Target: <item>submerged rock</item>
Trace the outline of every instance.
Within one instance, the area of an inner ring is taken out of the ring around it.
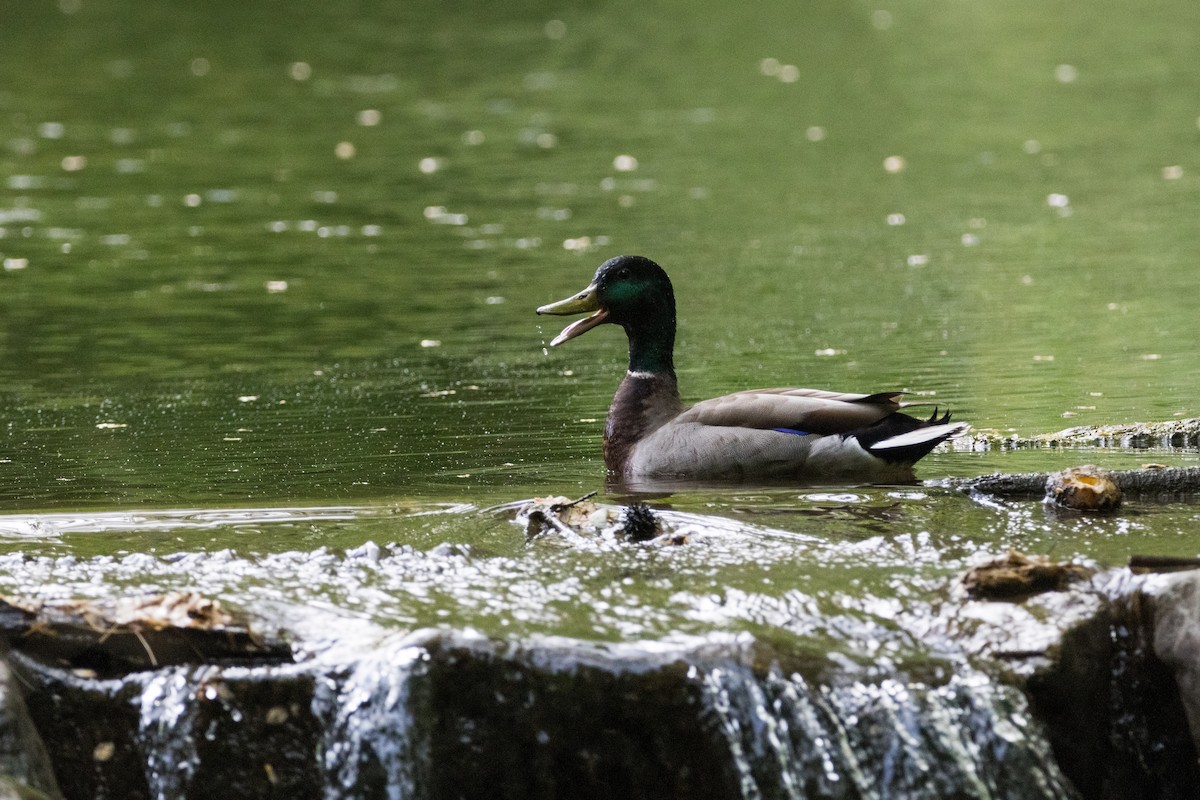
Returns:
[[[1041,592],[1065,590],[1073,582],[1086,580],[1095,574],[1095,570],[1079,564],[1054,562],[1043,556],[1029,556],[1012,549],[1006,556],[973,568],[963,575],[960,581],[968,596],[979,599],[1020,600]]]

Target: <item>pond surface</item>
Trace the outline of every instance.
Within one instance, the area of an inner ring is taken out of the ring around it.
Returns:
[[[501,505],[526,497],[605,493],[600,449],[604,412],[624,367],[624,338],[608,329],[548,351],[561,320],[534,317],[533,308],[581,288],[605,257],[638,252],[662,262],[674,280],[681,318],[676,361],[686,400],[757,386],[798,385],[853,391],[908,390],[984,430],[1025,437],[1069,426],[1200,417],[1195,350],[1200,136],[1199,6],[1189,2],[1046,4],[771,2],[747,10],[724,3],[364,3],[355,5],[65,1],[9,4],[0,21],[0,335],[0,533],[5,591],[61,597],[192,587],[274,615],[326,645],[340,621],[374,630],[446,625],[505,635],[550,634],[610,641],[746,631],[886,670],[893,661],[929,654],[903,616],[929,614],[957,570],[1009,547],[1116,566],[1133,553],[1200,553],[1200,512],[1188,505],[1134,505],[1114,519],[1057,519],[1028,504],[983,505],[940,487],[692,488],[648,499],[696,533],[694,547],[648,548],[527,541]],[[1053,469],[1078,463],[1195,465],[1194,449],[992,450],[935,452],[917,468],[922,479]]]

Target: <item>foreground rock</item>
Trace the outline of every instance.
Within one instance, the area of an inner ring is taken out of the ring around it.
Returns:
[[[430,630],[395,636],[351,664],[282,658],[282,650],[249,660],[242,641],[224,661],[212,650],[162,663],[167,648],[150,655],[103,632],[134,621],[116,612],[127,605],[145,611],[135,628],[144,637],[195,624],[206,635],[217,637],[238,622],[203,601],[134,601],[103,606],[103,620],[85,615],[64,627],[62,615],[81,606],[9,603],[15,651],[8,656],[25,695],[3,706],[13,720],[26,712],[25,735],[2,767],[32,791],[69,798],[438,798],[627,798],[829,797],[1186,798],[1200,785],[1194,737],[1200,726],[1200,656],[1196,642],[1200,572],[1137,576],[1124,569],[1090,576],[1086,569],[1010,553],[947,592],[932,619],[896,619],[916,637],[954,643],[961,651],[868,669],[812,651],[743,635],[613,645],[549,637],[498,639],[462,631]],[[92,650],[119,649],[103,671],[79,664],[76,647],[48,647],[42,625],[87,639]],[[988,569],[1005,571],[1002,593],[978,591]],[[1012,576],[1028,580],[1012,592]]]

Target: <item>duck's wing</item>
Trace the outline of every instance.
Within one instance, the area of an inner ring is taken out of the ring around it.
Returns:
[[[787,388],[773,388],[744,391],[700,402],[682,413],[675,421],[682,423],[689,422],[712,426],[745,428],[819,434],[845,433],[866,427],[898,411],[901,407],[898,398],[903,392],[888,392],[873,394],[842,393],[811,389]]]

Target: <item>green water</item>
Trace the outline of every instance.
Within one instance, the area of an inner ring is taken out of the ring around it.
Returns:
[[[550,545],[529,546],[505,517],[477,510],[523,497],[603,490],[602,418],[625,362],[620,332],[605,329],[547,352],[560,321],[535,318],[533,308],[583,287],[600,260],[627,251],[655,257],[672,275],[681,312],[677,359],[684,396],[695,399],[753,386],[803,385],[852,391],[908,389],[982,428],[1031,435],[1074,425],[1200,417],[1195,328],[1200,72],[1193,45],[1200,7],[1190,2],[1114,3],[770,2],[748,10],[725,3],[133,3],[63,0],[6,4],[0,18],[0,486],[5,551],[99,559],[81,574],[67,561],[9,576],[23,590],[93,593],[112,583],[149,589],[200,584],[252,603],[267,595],[407,625],[447,623],[614,638],[733,628],[772,629],[773,617],[738,612],[704,615],[690,599],[733,590],[778,598],[795,586],[842,607],[907,595],[914,579],[934,592],[975,555],[1013,546],[1118,565],[1132,552],[1197,553],[1196,512],[1188,506],[1139,507],[1114,520],[1055,520],[1024,506],[984,507],[954,493],[860,489],[833,501],[822,491],[711,489],[676,493],[657,504],[746,524],[749,538],[706,551],[564,553]],[[355,547],[368,540],[431,548],[444,541],[471,544],[489,567],[446,566],[458,582],[429,601],[423,580],[384,582],[357,596],[334,572],[312,583],[259,555]],[[1195,464],[1195,450],[937,452],[920,465],[923,479],[1054,468],[1082,462]],[[191,573],[136,559],[117,569],[106,557],[234,551],[245,574]],[[248,508],[244,517],[191,526],[101,519],[109,511]],[[631,580],[642,612],[624,616],[598,593],[618,575]],[[755,527],[816,537],[839,555],[786,545]],[[272,516],[265,508],[343,506],[341,515]],[[538,586],[561,589],[550,611],[528,601]],[[570,602],[572,572],[588,575]],[[460,502],[470,510],[420,516]]]

